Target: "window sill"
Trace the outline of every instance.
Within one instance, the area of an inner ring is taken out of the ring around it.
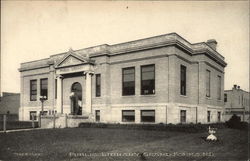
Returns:
[[[155,97],[157,95],[153,94],[149,94],[147,95],[138,95],[140,96],[151,97]]]
[[[135,122],[136,121],[131,121],[125,122],[127,121],[122,121],[122,124],[134,124]]]
[[[127,98],[131,97],[135,97],[138,96],[142,97],[146,96],[144,97],[156,97],[156,95],[154,94],[151,94],[147,95],[123,95],[120,97],[129,97]],[[97,98],[98,98],[98,97],[97,96]]]
[[[213,98],[206,96],[206,99],[211,100]]]
[[[135,97],[137,95],[121,95],[121,97]]]
[[[139,122],[142,124],[155,124],[157,122]]]
[[[189,96],[185,95],[180,95],[180,97],[188,98],[187,97]]]

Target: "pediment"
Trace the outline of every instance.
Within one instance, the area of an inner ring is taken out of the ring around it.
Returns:
[[[83,57],[74,52],[71,48],[66,55],[59,61],[55,67],[57,68],[71,66],[82,64],[88,63],[92,63],[92,61],[87,57]]]
[[[71,55],[68,56],[68,57],[61,62],[58,66],[58,67],[62,67],[76,65],[81,64],[86,62],[81,60],[80,60],[77,58]]]

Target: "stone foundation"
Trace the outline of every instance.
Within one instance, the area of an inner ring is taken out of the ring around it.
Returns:
[[[41,128],[59,128],[74,127],[78,127],[79,123],[86,122],[93,122],[93,118],[92,120],[91,117],[87,116],[73,115],[62,114],[64,115],[52,115],[42,116],[41,119]]]

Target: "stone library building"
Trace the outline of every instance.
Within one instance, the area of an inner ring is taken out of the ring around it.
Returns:
[[[40,113],[47,116],[54,115],[60,117],[65,115],[79,118],[86,117],[92,122],[115,123],[162,123],[166,124],[170,123],[174,124],[183,123],[212,123],[224,121],[224,69],[227,65],[222,55],[216,50],[217,44],[216,40],[212,39],[202,42],[192,44],[176,33],[167,34],[111,45],[106,44],[77,50],[70,49],[66,52],[52,55],[48,58],[22,63],[19,69],[21,78],[21,91],[19,115],[19,120],[31,120],[33,114],[37,120]]]

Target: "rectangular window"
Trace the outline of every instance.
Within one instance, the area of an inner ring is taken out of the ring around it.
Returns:
[[[96,74],[96,97],[100,97],[101,95],[101,74]]]
[[[100,122],[100,110],[96,110],[95,112],[95,116],[96,122]]]
[[[221,120],[221,112],[218,112],[218,122],[222,121]]]
[[[147,65],[145,66],[141,66],[141,95],[155,94],[155,65]]]
[[[220,100],[221,100],[221,76],[217,76],[218,81],[217,79],[218,82],[217,83],[217,99]]]
[[[135,95],[135,69],[134,67],[130,67],[128,68],[123,68],[122,71],[122,94],[123,96],[130,95]]]
[[[135,111],[133,110],[122,110],[122,122],[134,122],[135,120]]]
[[[55,100],[57,97],[57,79],[55,79]]]
[[[30,101],[36,101],[37,99],[37,80],[30,80]]]
[[[186,110],[181,110],[180,113],[180,122],[182,123],[186,123]]]
[[[224,94],[224,102],[227,102],[227,94]]]
[[[44,79],[40,79],[40,96],[46,96],[46,101],[48,98],[48,79],[46,78]]]
[[[155,122],[155,110],[141,110],[141,122]]]
[[[30,120],[32,120],[32,115],[34,115],[34,120],[37,120],[37,112],[35,111],[30,111]]]
[[[186,95],[186,67],[182,65],[181,64],[180,75],[180,94],[182,95]]]
[[[210,71],[208,70],[206,70],[206,96],[209,97],[210,97]]]
[[[212,111],[207,111],[207,122],[210,122],[211,112]]]

